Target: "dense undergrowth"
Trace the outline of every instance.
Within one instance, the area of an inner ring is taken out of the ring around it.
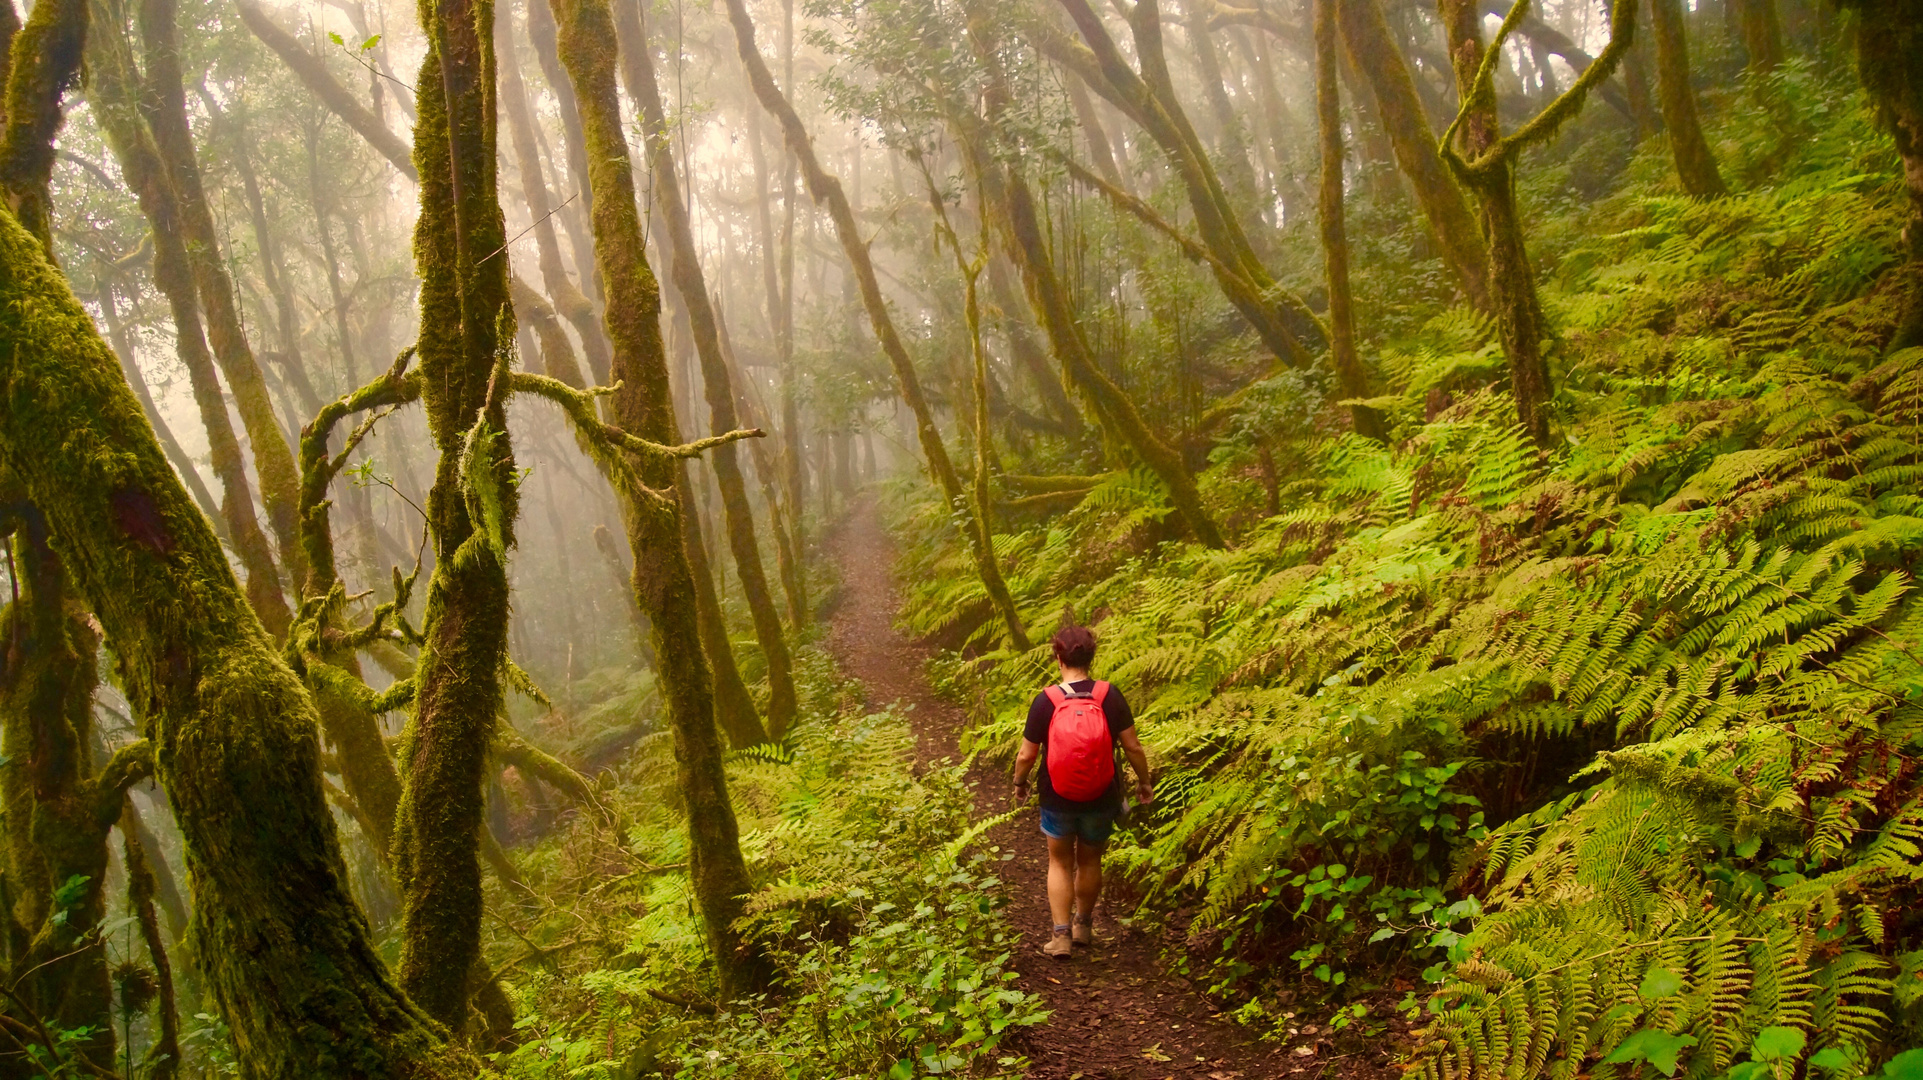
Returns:
[[[497,1059],[506,1075],[527,1080],[630,1080],[643,1076],[778,1078],[1017,1075],[1023,1060],[1002,1044],[1014,1032],[1041,1019],[1039,1000],[1013,987],[996,871],[1003,856],[977,839],[986,825],[969,825],[969,797],[955,765],[912,772],[913,735],[903,714],[868,712],[817,648],[799,654],[804,716],[785,745],[735,754],[729,777],[745,853],[761,887],[748,906],[754,940],[773,955],[777,992],[749,1003],[715,1001],[712,965],[684,873],[688,852],[668,735],[647,733],[598,786],[612,822],[584,812],[516,858],[527,889],[502,888],[491,896],[489,954],[514,990],[523,1044]],[[591,708],[575,724],[583,733],[601,726]],[[610,715],[630,713],[617,684]],[[584,737],[573,731],[545,733],[554,742]]]
[[[1066,610],[1099,626],[1101,673],[1129,693],[1160,776],[1158,818],[1112,854],[1150,917],[1188,909],[1208,982],[1260,1028],[1305,996],[1342,1011],[1407,979],[1404,1007],[1426,1016],[1412,1064],[1423,1077],[1681,1073],[1694,1077],[1911,1075],[1920,1056],[1890,1058],[1923,1039],[1923,925],[1917,916],[1923,832],[1923,606],[1912,586],[1923,538],[1923,350],[1881,356],[1900,300],[1878,277],[1894,260],[1902,207],[1895,158],[1851,86],[1794,66],[1721,99],[1712,133],[1740,193],[1709,202],[1678,196],[1660,143],[1645,145],[1604,191],[1572,189],[1584,152],[1543,154],[1523,175],[1554,345],[1558,445],[1542,454],[1515,427],[1494,326],[1468,309],[1389,310],[1369,351],[1395,432],[1387,447],[1342,432],[1335,403],[1302,404],[1315,379],[1281,375],[1242,394],[1202,484],[1233,542],[1216,552],[1172,538],[1168,504],[1149,476],[1111,472],[1073,509],[1044,521],[1011,509],[995,547],[1030,632],[1043,639]],[[1009,752],[1030,694],[1052,674],[1046,649],[1005,651],[954,530],[923,485],[896,488],[893,525],[908,545],[906,626],[957,645],[937,674],[976,713],[973,746]]]

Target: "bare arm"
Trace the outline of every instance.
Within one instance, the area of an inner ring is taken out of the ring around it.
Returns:
[[[1017,805],[1026,804],[1029,793],[1029,775],[1040,753],[1040,745],[1024,737],[1019,748],[1014,771],[1014,800]]]
[[[1146,753],[1133,726],[1121,733],[1120,739],[1125,755],[1136,778],[1137,796],[1139,802],[1145,805],[1153,801],[1153,791]]]

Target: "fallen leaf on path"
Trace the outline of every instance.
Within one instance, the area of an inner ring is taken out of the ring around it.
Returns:
[[[1311,1057],[1315,1055],[1317,1049],[1312,1045],[1305,1045],[1294,1048],[1293,1053],[1298,1056],[1307,1057]]]
[[[1161,1062],[1165,1062],[1171,1060],[1170,1056],[1162,1052],[1159,1042],[1147,1048],[1143,1052],[1143,1056],[1150,1061]]]

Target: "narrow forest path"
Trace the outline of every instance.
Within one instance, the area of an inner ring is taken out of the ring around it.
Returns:
[[[1023,989],[1043,995],[1054,1015],[1029,1033],[1018,1048],[1031,1058],[1031,1080],[1161,1080],[1175,1078],[1254,1080],[1300,1074],[1307,1080],[1343,1072],[1307,1029],[1309,1052],[1257,1044],[1223,1019],[1191,983],[1159,965],[1161,951],[1173,942],[1125,926],[1098,910],[1096,943],[1064,963],[1039,952],[1049,930],[1044,849],[1032,807],[991,833],[991,839],[1016,855],[1003,872],[1010,889],[1009,921],[1020,936],[1013,959]],[[872,497],[858,502],[827,540],[842,583],[830,622],[828,644],[842,671],[864,683],[871,706],[895,702],[913,706],[918,764],[958,756],[958,738],[965,719],[960,709],[936,696],[923,671],[931,651],[901,636],[892,625],[900,605],[891,574],[894,553]],[[999,764],[979,764],[970,775],[978,817],[1004,811],[1009,786]]]

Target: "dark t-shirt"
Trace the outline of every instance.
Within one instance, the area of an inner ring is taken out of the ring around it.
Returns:
[[[1119,766],[1106,792],[1095,800],[1083,802],[1066,799],[1055,792],[1048,777],[1046,746],[1049,727],[1054,711],[1054,705],[1045,691],[1037,694],[1030,706],[1023,734],[1026,740],[1045,747],[1039,765],[1040,778],[1038,785],[1041,809],[1059,812],[1119,812],[1121,808],[1121,770]],[[1103,710],[1108,726],[1112,746],[1118,743],[1122,733],[1134,726],[1134,720],[1128,704],[1119,690],[1111,684],[1103,700]],[[1078,693],[1093,690],[1096,680],[1082,680],[1070,684]]]

